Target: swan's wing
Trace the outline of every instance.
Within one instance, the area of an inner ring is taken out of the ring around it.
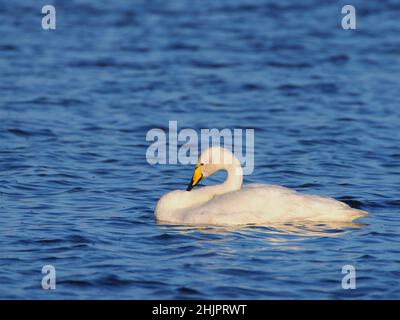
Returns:
[[[295,193],[293,190],[279,186],[261,185],[248,185],[239,190],[223,194],[215,197],[206,203],[200,206],[194,208],[188,209],[185,215],[185,222],[189,223],[210,224],[218,224],[233,225],[253,223],[255,221],[266,221],[278,219],[282,216],[282,212],[288,211],[284,207],[287,206],[286,196]]]
[[[365,215],[365,213],[351,208],[346,204],[327,197],[303,194],[291,189],[279,186],[256,184],[246,186],[239,190],[221,195],[214,198],[202,205],[188,211],[185,216],[186,221],[192,223],[206,224],[235,225],[254,223],[266,223],[276,221],[292,221],[299,220],[322,221],[350,221],[361,216]]]

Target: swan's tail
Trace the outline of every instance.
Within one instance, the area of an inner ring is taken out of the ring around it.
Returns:
[[[361,210],[357,209],[353,209],[353,207],[350,211],[350,212],[352,219],[353,220],[363,217],[367,216],[368,214],[368,212]]]

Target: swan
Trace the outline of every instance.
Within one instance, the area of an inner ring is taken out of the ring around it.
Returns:
[[[243,171],[237,158],[227,149],[218,146],[214,146],[203,151],[200,156],[187,190],[174,190],[162,196],[157,203],[155,210],[155,218],[159,222],[182,224],[209,225],[229,226],[253,224],[260,225],[266,225],[276,223],[287,223],[308,221],[313,222],[350,222],[355,219],[368,215],[365,211],[354,209],[344,203],[328,197],[304,194],[282,186],[262,184],[250,184],[242,186],[243,180]],[[200,188],[193,189],[201,180],[210,176],[220,170],[226,170],[227,178],[222,184],[207,186]]]

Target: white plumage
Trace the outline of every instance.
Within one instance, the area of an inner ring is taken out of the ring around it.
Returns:
[[[327,197],[303,194],[291,189],[279,186],[260,184],[251,184],[242,186],[242,170],[239,162],[231,152],[226,149],[218,147],[213,147],[204,151],[201,155],[190,185],[188,189],[192,188],[202,179],[220,170],[226,170],[228,174],[226,180],[223,184],[195,189],[190,191],[176,190],[166,194],[158,201],[155,212],[157,220],[161,222],[203,225],[223,225],[227,226],[252,224],[265,225],[276,223],[311,221],[316,222],[349,222],[368,214],[363,211],[351,208],[345,203]]]

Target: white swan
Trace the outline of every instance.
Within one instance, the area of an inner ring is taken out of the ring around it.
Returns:
[[[275,185],[253,184],[242,186],[243,172],[240,164],[236,157],[228,150],[220,147],[212,147],[202,152],[190,183],[186,191],[182,190],[176,190],[168,193],[161,197],[157,204],[155,211],[156,219],[160,222],[183,224],[214,225],[222,225],[226,226],[252,224],[268,224],[301,221],[326,222],[350,222],[355,219],[365,216],[367,212],[351,208],[346,204],[327,197],[303,194],[291,189]],[[228,173],[225,183],[192,190],[194,186],[198,184],[200,180],[213,174],[220,170],[224,170]]]

